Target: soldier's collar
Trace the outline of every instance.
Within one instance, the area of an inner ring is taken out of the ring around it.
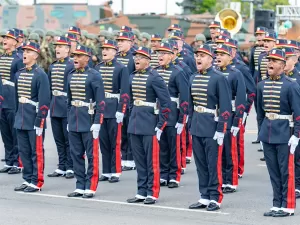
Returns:
[[[208,73],[212,68],[212,66],[210,66],[210,67],[204,70],[199,71],[200,73],[200,74],[204,75]]]
[[[105,62],[104,63],[106,66],[110,66],[114,64],[113,63],[114,59],[113,60]]]
[[[144,74],[148,71],[149,67],[138,71],[140,74]]]
[[[15,50],[11,51],[13,52],[5,53],[5,56],[11,56],[17,51]]]
[[[128,52],[120,52],[119,55],[123,57],[127,56]]]
[[[166,65],[161,67],[164,69],[166,69],[170,68],[171,64],[172,66],[172,62],[171,62]]]
[[[31,72],[33,70],[37,67],[37,64],[35,64],[31,66],[26,67],[28,66],[25,67],[27,72]]]
[[[63,63],[68,60],[68,57],[62,59],[58,59],[58,61],[59,63]]]
[[[280,74],[281,75],[271,76],[270,75],[270,80],[275,81],[276,81],[280,80],[282,75]]]
[[[90,67],[86,66],[83,68],[76,69],[76,72],[82,73],[88,70],[88,68]]]
[[[221,71],[223,71],[227,70],[230,66],[228,64],[227,66],[221,67],[220,68]]]

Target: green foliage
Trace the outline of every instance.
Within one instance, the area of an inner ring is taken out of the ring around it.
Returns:
[[[290,5],[289,2],[289,0],[264,0],[264,3],[262,7],[264,9],[268,9],[276,11],[276,5]]]
[[[197,0],[193,0],[192,3],[194,4],[195,8],[192,10],[193,14],[201,14],[207,12],[214,13],[215,11],[216,0],[205,0],[201,1]]]

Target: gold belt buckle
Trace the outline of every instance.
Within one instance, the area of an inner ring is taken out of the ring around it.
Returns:
[[[58,96],[59,94],[57,90],[54,90],[53,93],[54,96]]]
[[[277,117],[277,115],[273,113],[270,113],[268,117],[270,120],[275,120]]]
[[[140,100],[135,100],[135,105],[138,106],[142,106],[142,101]]]
[[[196,111],[200,113],[203,113],[204,112],[204,108],[203,107],[197,106]]]
[[[20,97],[19,102],[22,103],[26,103],[27,99],[28,98],[22,97]]]
[[[79,107],[81,106],[81,102],[79,100],[75,100],[74,102],[74,106]]]
[[[105,92],[105,98],[109,98],[109,93]]]

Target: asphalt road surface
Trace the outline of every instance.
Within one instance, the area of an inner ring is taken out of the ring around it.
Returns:
[[[75,189],[75,179],[69,180],[62,178],[48,178],[46,175],[54,171],[58,162],[56,150],[49,122],[49,127],[46,132],[45,149],[46,153],[45,167],[45,184],[41,192],[31,194],[17,193],[12,190],[23,182],[21,175],[0,174],[0,225],[13,225],[17,224],[26,225],[38,224],[45,225],[172,225],[182,224],[191,225],[197,224],[210,225],[273,225],[281,224],[300,225],[300,213],[296,211],[295,216],[284,218],[267,218],[262,216],[272,205],[272,191],[265,163],[259,160],[263,153],[256,152],[260,145],[254,145],[250,142],[256,138],[256,130],[255,113],[252,113],[248,119],[245,138],[245,173],[243,178],[239,180],[239,186],[236,193],[224,195],[224,199],[220,210],[216,212],[208,212],[204,210],[189,210],[188,206],[199,199],[197,174],[195,169],[194,160],[188,167],[186,173],[183,177],[179,188],[175,189],[161,188],[160,197],[155,205],[147,206],[141,203],[133,205],[126,203],[126,199],[136,194],[136,171],[124,172],[119,183],[112,184],[100,182],[96,195],[93,199],[70,199],[65,196]],[[0,157],[4,158],[4,150],[1,144]]]

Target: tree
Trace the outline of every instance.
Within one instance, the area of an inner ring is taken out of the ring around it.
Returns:
[[[195,14],[201,14],[207,12],[213,13],[215,12],[216,0],[190,0],[191,4],[195,7],[192,8],[192,13]],[[185,2],[184,0],[183,2]]]
[[[290,5],[289,2],[289,0],[264,0],[264,3],[262,7],[264,9],[268,9],[276,11],[276,5]]]

